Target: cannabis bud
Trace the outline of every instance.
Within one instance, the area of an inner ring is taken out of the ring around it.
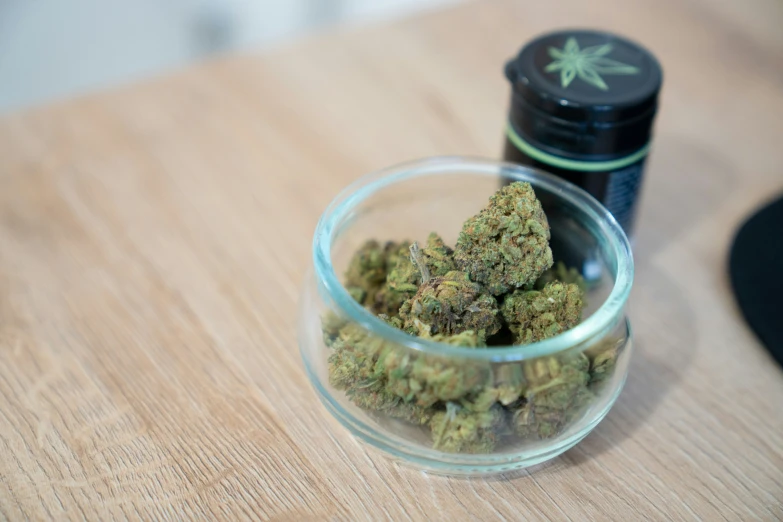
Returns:
[[[388,390],[406,402],[427,408],[437,405],[441,401],[457,400],[465,395],[478,392],[486,385],[488,371],[475,364],[460,365],[444,360],[437,361],[422,357],[412,361],[403,356],[395,358],[388,358],[383,362],[387,370]]]
[[[608,378],[612,375],[622,346],[622,340],[614,339],[610,338],[586,350],[585,353],[590,360],[591,374],[591,384],[599,384]]]
[[[534,283],[554,263],[549,245],[550,233],[548,221],[531,185],[526,182],[515,182],[505,187],[491,197],[489,205],[464,223],[455,248],[455,259],[458,267],[469,274],[471,279],[484,285],[491,294],[500,295],[510,290]]]
[[[425,407],[431,407],[442,401],[456,401],[464,397],[479,393],[486,387],[491,377],[491,373],[488,365],[474,362],[451,360],[447,358],[435,356],[414,356],[405,350],[397,348],[384,352],[379,366],[386,376],[388,389],[406,402]],[[475,346],[476,340],[475,335],[468,332],[456,336],[432,339],[450,344],[463,343],[467,346]]]
[[[375,240],[367,240],[354,254],[349,263],[345,276],[345,287],[351,296],[359,303],[368,306],[374,302],[375,294],[380,290],[386,279],[388,248],[384,248]]]
[[[454,335],[470,330],[478,335],[480,343],[484,343],[487,337],[497,332],[501,327],[498,311],[497,302],[493,296],[483,292],[482,286],[471,281],[465,272],[452,271],[443,276],[432,278],[422,284],[415,295],[404,303],[400,309],[400,316],[403,321],[403,329],[415,335]]]
[[[389,256],[389,272],[384,286],[375,297],[375,311],[393,317],[397,315],[402,304],[416,293],[423,278],[423,274],[427,275],[427,279],[434,276],[442,276],[456,268],[453,258],[453,250],[447,246],[439,235],[433,232],[429,236],[425,247],[420,250],[417,243],[412,244],[404,243],[397,249],[394,256]]]
[[[447,345],[480,350],[488,345],[527,344],[553,337],[579,324],[584,306],[585,283],[578,272],[560,263],[553,268],[548,221],[529,183],[516,182],[492,195],[488,206],[464,223],[455,250],[450,249],[439,235],[431,232],[423,248],[417,243],[368,241],[353,255],[345,276],[345,286],[354,298],[388,324],[420,338]],[[582,414],[603,382],[613,374],[622,344],[616,340],[602,342],[582,353],[552,356],[500,364],[421,352],[393,343],[331,312],[322,317],[323,340],[331,351],[327,361],[330,385],[345,392],[353,403],[371,414],[397,419],[429,430],[435,450],[465,453],[491,452],[507,438],[550,438],[558,435]]]
[[[557,435],[565,425],[580,413],[594,396],[587,386],[590,379],[588,371],[590,362],[584,354],[580,353],[566,361],[561,361],[553,357],[539,359],[525,363],[524,372],[529,385],[524,394],[525,402],[513,414],[513,424],[517,434],[522,437],[548,438]]]
[[[542,290],[517,290],[506,296],[501,309],[502,315],[511,330],[515,335],[515,344],[527,344],[543,340],[554,336],[577,325],[580,321],[583,308],[582,292],[576,284],[566,284],[559,282],[552,282],[544,286]]]
[[[578,286],[583,296],[587,290],[587,286],[583,277],[575,267],[568,268],[562,261],[558,261],[554,266],[544,272],[540,278],[535,283],[535,289],[540,290],[544,288],[548,283],[559,282],[569,284],[574,284]]]
[[[485,412],[473,413],[468,411],[453,403],[448,403],[445,411],[434,414],[430,424],[434,442],[433,447],[442,451],[466,453],[488,453],[494,449],[505,421],[503,411],[498,407]]]
[[[370,335],[358,325],[351,323],[344,323],[336,336],[330,338],[329,345],[333,350],[328,359],[330,384],[338,389],[345,390],[346,394],[357,406],[370,411],[381,413],[393,418],[398,418],[414,424],[427,424],[435,412],[420,407],[413,403],[405,401],[391,390],[386,380],[386,375],[381,356],[391,350],[389,343]],[[332,318],[331,324],[337,324]]]

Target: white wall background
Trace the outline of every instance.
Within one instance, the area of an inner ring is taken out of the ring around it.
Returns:
[[[114,85],[164,71],[169,68],[183,65],[210,54],[235,49],[260,48],[319,26],[402,16],[417,11],[455,3],[460,0],[0,0],[0,113]]]

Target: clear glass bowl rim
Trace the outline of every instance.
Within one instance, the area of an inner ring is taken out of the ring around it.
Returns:
[[[316,279],[322,283],[329,297],[346,316],[377,336],[392,342],[427,354],[499,362],[528,360],[564,351],[595,338],[601,338],[613,328],[621,318],[632,287],[634,271],[632,251],[628,238],[613,216],[596,199],[580,188],[560,178],[536,169],[494,160],[461,156],[441,156],[414,160],[382,169],[363,176],[348,186],[334,198],[322,215],[316,227],[313,240],[313,257]],[[611,293],[600,307],[590,316],[574,328],[549,339],[522,346],[499,346],[478,349],[452,346],[412,336],[385,323],[354,300],[341,283],[331,263],[331,244],[341,226],[358,204],[388,186],[415,177],[447,174],[452,173],[483,175],[496,178],[503,176],[531,183],[534,187],[541,187],[581,209],[606,239],[617,266],[617,273]]]

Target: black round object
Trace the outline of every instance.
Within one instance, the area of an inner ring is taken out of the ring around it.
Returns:
[[[652,123],[657,109],[657,100],[662,80],[662,71],[656,59],[642,47],[624,38],[604,32],[582,30],[556,32],[539,37],[526,45],[516,58],[506,64],[505,73],[512,86],[511,119],[525,140],[542,150],[565,157],[594,161],[610,159],[636,151],[649,143]]]
[[[582,187],[604,204],[612,213],[627,233],[631,233],[641,183],[662,81],[662,69],[652,54],[636,43],[609,33],[587,30],[566,30],[543,35],[526,44],[518,55],[506,64],[505,75],[511,83],[511,101],[504,158],[509,161],[546,170]]]
[[[781,366],[783,365],[783,197],[763,208],[745,222],[737,233],[730,251],[729,268],[731,282],[738,305],[751,328]]]

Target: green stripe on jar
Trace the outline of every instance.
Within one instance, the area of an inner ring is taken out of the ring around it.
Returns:
[[[618,159],[606,161],[583,161],[567,159],[550,154],[535,147],[520,137],[509,121],[506,129],[509,140],[521,151],[533,159],[551,166],[569,170],[588,172],[602,172],[616,170],[626,167],[642,159],[648,154],[650,147],[649,143],[635,152],[629,155]]]

